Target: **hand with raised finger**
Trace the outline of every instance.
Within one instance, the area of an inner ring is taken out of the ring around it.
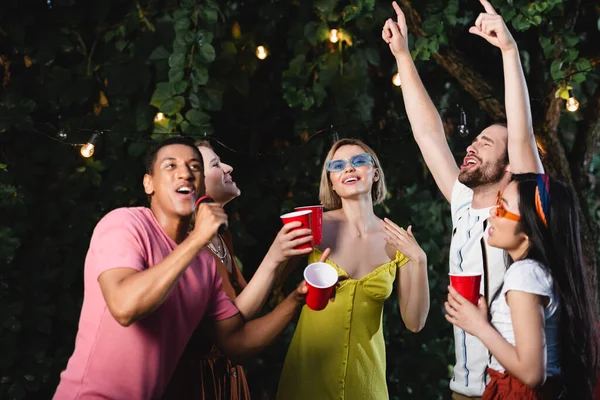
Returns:
[[[453,287],[449,286],[448,301],[444,303],[446,313],[445,317],[449,322],[472,335],[477,336],[483,327],[489,324],[487,317],[488,306],[483,296],[479,297],[478,305],[476,306],[459,294]]]
[[[409,226],[407,230],[405,230],[387,218],[384,218],[381,222],[382,229],[386,235],[385,239],[389,246],[391,246],[394,250],[402,253],[412,261],[419,263],[424,260],[426,260],[426,255],[425,253],[416,240],[412,232],[412,226]]]
[[[516,43],[503,19],[495,10],[488,0],[480,0],[486,12],[480,14],[476,20],[474,26],[469,29],[470,33],[477,35],[487,40],[488,42],[504,51],[516,49]]]
[[[392,53],[396,58],[404,53],[409,53],[408,42],[408,30],[404,14],[396,2],[394,1],[392,5],[396,13],[397,20],[389,19],[385,22],[382,32],[382,38],[389,46]]]
[[[293,249],[297,246],[311,242],[313,238],[310,229],[296,229],[302,225],[298,220],[287,224],[282,227],[272,244],[265,258],[270,260],[276,265],[280,265],[292,257],[306,255],[312,252],[312,248],[302,249]]]

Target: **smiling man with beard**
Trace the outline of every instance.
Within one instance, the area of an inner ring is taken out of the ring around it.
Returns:
[[[398,5],[393,2],[398,21],[387,19],[382,31],[382,37],[396,58],[406,110],[415,138],[426,163],[443,195],[451,204],[453,231],[450,253],[450,272],[482,272],[481,293],[488,301],[502,283],[505,267],[503,251],[487,245],[487,232],[490,209],[495,205],[498,192],[508,185],[512,173],[543,172],[533,132],[528,92],[520,61],[517,45],[502,19],[487,0],[480,0],[485,12],[480,14],[469,32],[483,38],[501,50],[503,63],[505,83],[505,99],[507,122],[493,124],[482,131],[467,149],[467,154],[459,168],[447,143],[441,119],[420,79],[408,47],[408,32],[405,17]],[[488,359],[488,351],[478,339],[454,326],[456,364],[450,386],[453,399],[480,399],[486,385],[486,370]]]

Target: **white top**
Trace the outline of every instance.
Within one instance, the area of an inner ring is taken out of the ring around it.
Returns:
[[[471,209],[473,191],[461,183],[457,181],[453,187],[451,205],[453,228],[453,234],[450,248],[449,267],[450,272],[478,272],[482,273],[480,292],[489,302],[502,283],[504,274],[506,270],[503,250],[488,246],[487,239],[488,219],[491,207],[482,209]],[[450,389],[458,393],[468,396],[481,396],[486,386],[486,370],[489,359],[489,353],[485,346],[475,337],[454,326],[454,333],[456,364],[454,368],[454,376],[450,382]]]
[[[493,303],[491,307],[492,324],[496,329],[510,344],[515,345],[514,331],[511,319],[510,309],[506,301],[506,293],[511,290],[535,294],[549,298],[548,304],[544,309],[545,328],[546,360],[547,364],[546,371],[547,376],[555,376],[560,374],[559,334],[558,330],[559,318],[558,308],[559,302],[557,294],[553,287],[553,280],[548,270],[536,261],[526,259],[512,264],[506,272],[502,289],[498,297]],[[506,371],[493,355],[489,364],[490,368],[502,372]]]

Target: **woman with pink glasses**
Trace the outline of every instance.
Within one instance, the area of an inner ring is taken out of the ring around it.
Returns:
[[[479,338],[491,353],[488,372],[490,378],[482,399],[591,399],[596,376],[595,323],[595,299],[592,298],[582,261],[577,210],[573,193],[563,184],[543,174],[521,174],[513,176],[513,180],[498,197],[498,204],[491,212],[488,244],[506,250],[508,266],[501,289],[493,297],[490,308],[491,323],[489,321],[486,301],[480,297],[477,307],[449,286],[448,301],[445,305],[448,321],[467,332]]]

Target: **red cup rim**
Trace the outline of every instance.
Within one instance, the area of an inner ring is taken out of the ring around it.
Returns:
[[[302,210],[310,208],[318,208],[316,207],[322,208],[325,206],[321,205],[313,205],[311,206],[305,206],[295,207],[295,210]]]
[[[312,210],[301,210],[303,211],[298,211],[287,213],[283,215],[280,216],[280,218],[290,218],[308,214],[312,213]]]
[[[309,264],[305,269],[303,273],[304,278],[307,283],[311,286],[315,288],[322,289],[326,289],[331,287],[336,284],[338,279],[338,274],[334,267],[327,263],[321,262],[314,262],[316,263]],[[335,273],[335,281],[333,278],[333,273],[332,275],[332,279],[333,283],[329,285],[316,285],[310,282],[307,276],[307,272],[310,268],[316,266],[325,266]]]
[[[458,272],[456,273],[449,273],[449,276],[468,277],[473,276],[480,276],[483,274],[480,272]]]

